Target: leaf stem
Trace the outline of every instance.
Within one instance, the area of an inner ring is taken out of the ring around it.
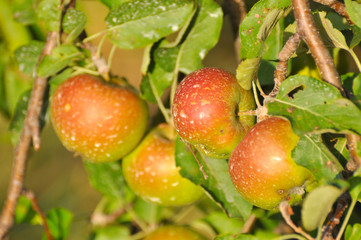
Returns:
[[[117,46],[115,45],[113,45],[110,51],[108,58],[108,63],[107,65],[108,69],[111,69],[111,67],[114,55],[117,48]]]
[[[354,60],[356,64],[359,71],[360,73],[361,71],[361,63],[358,57],[354,51],[352,50],[354,49],[350,49],[349,52],[352,57]]]
[[[164,117],[166,122],[170,125],[172,126],[173,125],[171,120],[169,112],[165,107],[158,93],[157,92],[151,76],[149,76],[149,82],[153,93],[156,99],[158,106]]]

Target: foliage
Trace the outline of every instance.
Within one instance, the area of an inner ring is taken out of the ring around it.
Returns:
[[[225,30],[230,21],[225,21],[226,17],[237,20],[237,11],[231,3],[240,1],[191,0],[102,0],[97,2],[108,8],[106,19],[95,19],[106,24],[106,28],[92,36],[86,36],[87,13],[68,5],[74,1],[46,0],[1,0],[0,7],[0,111],[10,122],[9,132],[14,146],[21,140],[21,134],[34,80],[37,76],[50,79],[43,101],[40,117],[41,127],[48,123],[46,107],[55,88],[69,76],[85,73],[101,75],[97,60],[105,38],[109,39],[114,47],[129,50],[144,48],[142,66],[138,73],[142,75],[140,86],[133,86],[148,104],[157,104],[162,115],[152,116],[148,129],[154,128],[160,121],[171,123],[170,109],[177,85],[185,75],[203,67],[206,56],[220,41],[221,34],[231,38],[237,46],[237,55],[241,61],[237,69],[232,69],[242,89],[254,90],[256,102],[263,102],[268,115],[280,116],[289,120],[294,131],[300,139],[291,156],[298,164],[304,166],[314,174],[317,183],[309,188],[301,205],[295,208],[296,214],[291,218],[314,238],[321,239],[327,224],[333,224],[332,217],[336,215],[340,201],[349,201],[344,206],[344,218],[339,218],[340,227],[332,233],[336,239],[356,240],[361,238],[360,211],[361,191],[361,172],[357,170],[351,174],[347,170],[352,153],[361,158],[361,65],[358,54],[361,40],[361,5],[359,1],[345,0],[345,7],[349,20],[327,7],[312,3],[312,11],[321,35],[337,65],[346,94],[344,95],[332,84],[322,81],[306,45],[302,42],[289,61],[287,79],[281,83],[278,94],[272,99],[266,96],[272,89],[274,72],[278,62],[278,55],[289,37],[296,31],[296,20],[292,13],[292,0],[245,0],[248,13],[241,23],[232,26],[237,36],[230,30]],[[278,210],[268,211],[254,207],[241,196],[233,185],[228,170],[228,159],[215,159],[202,155],[178,136],[175,141],[175,162],[182,176],[201,186],[206,194],[202,199],[190,206],[178,207],[166,207],[145,201],[139,197],[130,189],[123,176],[121,161],[106,163],[92,163],[84,160],[83,165],[89,176],[89,182],[103,197],[92,214],[90,239],[98,240],[125,239],[142,239],[157,227],[166,224],[185,225],[209,239],[225,240],[304,239],[302,234],[291,234]],[[68,237],[72,223],[77,216],[61,207],[46,211],[47,227],[54,239],[60,240]],[[44,220],[33,207],[30,200],[21,195],[18,202],[14,218],[16,224],[44,225]],[[50,54],[42,57],[42,52],[47,43],[45,37],[50,32],[62,33]],[[346,136],[357,136],[357,142],[353,149],[347,146]],[[96,53],[86,45],[98,38],[100,42]],[[220,66],[224,59],[214,59]]]

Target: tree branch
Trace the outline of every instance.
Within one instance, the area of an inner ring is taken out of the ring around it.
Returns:
[[[346,18],[350,25],[353,25],[353,23],[350,18],[347,12],[346,13],[346,8],[344,4],[336,0],[312,0],[315,2],[328,6],[334,10],[337,13],[342,16]]]
[[[35,76],[34,84],[27,112],[21,134],[19,142],[15,150],[15,154],[12,175],[9,186],[7,198],[0,218],[0,239],[3,239],[4,237],[13,225],[13,218],[18,199],[23,189],[23,183],[26,166],[27,155],[32,139],[35,150],[40,149],[40,134],[39,119],[41,110],[43,103],[43,99],[47,84],[47,78]],[[47,40],[39,60],[39,63],[45,55],[49,55],[54,47],[56,46],[58,37],[59,36],[58,32],[50,32],[47,37]]]
[[[340,91],[343,96],[346,96],[345,92],[342,86],[340,78],[335,66],[332,58],[328,50],[325,46],[322,40],[314,22],[309,6],[308,0],[292,0],[293,7],[299,33],[308,46],[324,81],[329,83],[336,87]]]

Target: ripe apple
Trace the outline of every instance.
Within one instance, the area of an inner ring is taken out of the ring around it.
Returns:
[[[134,151],[123,159],[122,165],[124,176],[129,186],[136,194],[149,201],[157,203],[164,206],[180,206],[190,204],[197,200],[203,195],[203,191],[201,187],[194,184],[189,180],[181,176],[175,162],[175,140],[176,132],[172,127],[166,124],[160,124],[147,135],[137,147]]]
[[[136,146],[143,136],[147,126],[148,118],[148,110],[146,104],[139,97],[131,87],[121,86],[109,83],[105,83],[95,76],[86,74],[74,76],[68,79],[60,85],[53,94],[50,108],[52,123],[57,134],[64,146],[71,151],[78,153],[88,160],[95,162],[101,162],[114,161],[118,160],[130,152]]]
[[[193,145],[201,152],[210,157],[225,159],[229,157],[232,151],[241,140],[245,134],[254,124],[254,116],[238,115],[241,112],[254,109],[255,105],[252,93],[241,88],[236,79],[232,74],[221,69],[215,68],[204,68],[193,72],[186,77],[179,85],[176,91],[172,108],[172,114],[175,127],[181,138]]]
[[[303,195],[304,187],[314,180],[313,174],[307,169],[295,163],[291,156],[291,151],[297,144],[299,137],[293,132],[289,121],[278,117],[271,117],[255,125],[245,136],[239,144],[234,150],[229,160],[229,170],[232,181],[239,193],[248,201],[254,205],[266,209],[272,209],[278,207],[281,201],[286,200],[292,200],[291,196]]]
[[[144,240],[204,240],[206,239],[199,234],[185,227],[179,226],[162,226],[164,227],[160,227],[147,236]]]

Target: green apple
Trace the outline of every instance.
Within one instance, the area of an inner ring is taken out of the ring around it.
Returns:
[[[253,96],[251,91],[247,91],[241,88],[234,76],[230,73],[218,68],[203,68],[188,75],[178,86],[175,95],[172,107],[172,114],[175,127],[178,133],[182,139],[195,146],[197,150],[210,157],[217,158],[228,159],[232,151],[241,140],[246,133],[254,125],[254,117],[238,114],[241,112],[254,109],[255,105]]]
[[[288,201],[296,196],[304,194],[304,187],[314,180],[313,174],[307,169],[295,163],[291,156],[291,152],[298,143],[299,137],[293,132],[289,121],[278,117],[271,117],[255,125],[246,135],[233,151],[229,161],[229,172],[233,183],[240,194],[248,201],[254,205],[266,209],[272,209],[277,208],[280,203],[285,200]]]
[[[162,226],[157,229],[147,236],[144,240],[204,240],[206,239],[199,234],[193,231],[188,228],[181,226]]]
[[[201,187],[194,184],[189,180],[181,176],[175,162],[175,138],[176,134],[174,129],[170,126],[166,124],[160,124],[147,135],[137,147],[134,151],[123,159],[122,164],[124,176],[130,188],[138,195],[144,199],[165,206],[179,206],[191,204],[197,200],[203,195],[203,191]]]
[[[60,140],[66,148],[81,155],[86,159],[93,162],[106,162],[118,160],[134,149],[144,135],[147,126],[148,118],[148,111],[146,103],[142,100],[131,87],[121,86],[113,84],[107,83],[96,77],[88,74],[83,74],[72,77],[68,79],[59,86],[53,94],[50,108],[52,124]]]

